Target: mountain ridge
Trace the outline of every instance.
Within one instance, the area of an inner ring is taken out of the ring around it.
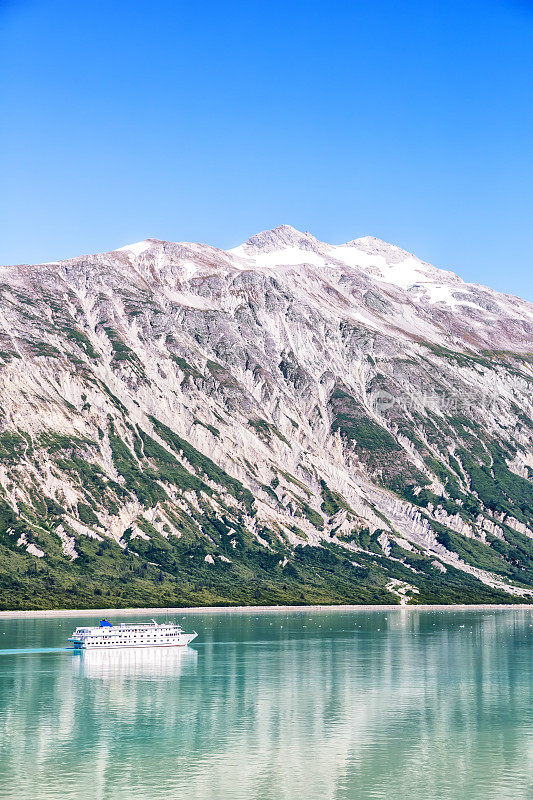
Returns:
[[[198,247],[222,254],[232,254],[250,245],[255,246],[265,236],[272,236],[275,241],[291,240],[296,241],[310,241],[332,250],[347,247],[358,249],[371,255],[389,253],[389,263],[396,263],[401,260],[412,259],[425,267],[429,267],[432,272],[461,284],[478,288],[506,298],[512,298],[533,308],[533,304],[517,295],[498,291],[486,285],[475,282],[468,282],[452,271],[437,267],[420,259],[414,254],[400,247],[372,235],[367,235],[336,245],[329,244],[318,239],[308,232],[302,232],[287,224],[283,224],[271,230],[266,230],[252,236],[242,244],[226,250],[198,242],[182,241],[176,242],[150,237],[135,243],[121,246],[112,250],[95,253],[88,253],[73,257],[46,262],[25,263],[14,265],[0,265],[0,269],[15,269],[21,267],[32,267],[56,265],[77,261],[81,259],[123,252],[132,252],[139,255],[153,246],[166,246],[190,248]]]
[[[226,251],[202,243],[179,242],[175,243],[151,238],[104,253],[73,258],[41,265],[24,265],[30,267],[75,264],[87,258],[102,258],[120,253],[133,253],[134,259],[143,262],[147,252],[156,249],[168,256],[171,250],[177,259],[187,254],[193,259],[202,257],[195,271],[186,273],[183,277],[188,279],[209,268],[242,270],[255,251],[262,261],[253,263],[254,271],[268,269],[271,260],[275,269],[306,264],[333,269],[340,264],[362,279],[378,280],[383,291],[389,291],[389,286],[408,292],[417,304],[425,300],[436,306],[440,315],[444,309],[448,312],[455,306],[469,307],[478,313],[478,319],[466,320],[475,339],[491,338],[486,324],[481,333],[474,328],[483,322],[487,311],[497,314],[502,311],[510,317],[517,326],[526,326],[525,342],[521,330],[510,340],[500,342],[503,348],[517,346],[528,351],[533,347],[533,304],[518,297],[501,293],[479,284],[465,282],[453,272],[434,267],[402,249],[374,237],[362,237],[340,245],[331,245],[319,241],[309,233],[303,233],[288,225],[283,225],[270,231],[264,231],[251,237],[244,244]],[[347,261],[344,248],[348,248],[359,253]],[[394,268],[399,265],[403,266],[403,272]],[[502,304],[507,307],[498,308]]]

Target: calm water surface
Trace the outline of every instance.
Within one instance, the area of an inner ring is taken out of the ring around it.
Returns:
[[[73,653],[62,648],[74,627],[95,618],[0,620],[0,799],[7,800],[81,799],[138,800],[317,800],[369,798],[382,800],[531,800],[533,793],[533,612],[520,609],[511,611],[275,612],[190,615],[177,620],[201,634],[190,648]]]

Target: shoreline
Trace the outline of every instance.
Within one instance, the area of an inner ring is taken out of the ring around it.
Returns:
[[[533,603],[527,604],[449,604],[405,605],[401,606],[397,604],[369,605],[313,605],[289,606],[285,605],[273,606],[223,606],[201,607],[165,607],[153,608],[61,609],[39,610],[16,610],[0,611],[0,619],[41,618],[55,618],[79,616],[125,616],[155,614],[180,614],[255,613],[309,611],[317,612],[332,611],[347,611],[360,612],[383,611],[464,611],[533,610]]]

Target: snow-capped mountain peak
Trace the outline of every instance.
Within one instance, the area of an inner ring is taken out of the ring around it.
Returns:
[[[271,230],[266,230],[252,236],[241,246],[230,251],[231,252],[241,252],[245,254],[252,255],[258,253],[270,253],[291,248],[296,248],[304,251],[309,250],[314,251],[320,248],[322,244],[311,234],[307,232],[302,232],[289,225],[281,225]]]

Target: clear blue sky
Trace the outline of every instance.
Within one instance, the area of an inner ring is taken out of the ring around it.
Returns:
[[[440,266],[456,270],[462,277],[533,299],[533,3],[525,0],[350,0],[261,1],[197,0],[0,0],[1,123],[0,263],[37,262],[106,250],[148,237],[203,241],[227,249],[260,230],[286,222],[336,244],[367,233],[395,243]]]

